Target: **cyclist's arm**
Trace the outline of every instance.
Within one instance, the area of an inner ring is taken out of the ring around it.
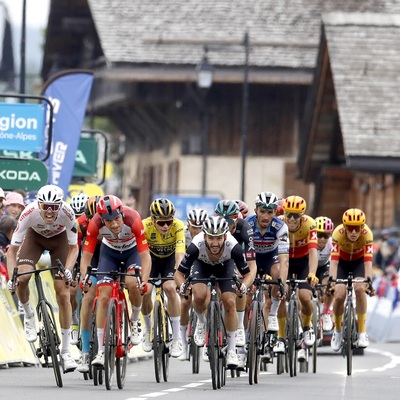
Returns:
[[[309,251],[309,274],[313,274],[315,275],[317,270],[318,264],[318,253],[316,248],[310,248]]]
[[[141,277],[143,282],[147,282],[148,281],[151,270],[151,258],[150,251],[148,250],[144,250],[139,253],[139,255],[141,259]]]
[[[288,274],[289,257],[288,254],[280,254],[278,255],[279,263],[279,277],[283,280],[281,281],[286,282]]]
[[[79,247],[77,243],[75,244],[70,244],[69,246],[69,250],[67,255],[65,268],[71,271],[72,272],[74,268],[79,252]]]
[[[13,275],[13,271],[16,266],[16,257],[19,246],[11,244],[10,244],[9,248],[7,252],[7,268],[9,277],[11,277]]]
[[[82,253],[80,265],[80,271],[81,275],[84,279],[85,275],[86,277],[87,267],[92,264],[91,263],[93,257],[93,253],[91,253],[87,251],[83,251]]]
[[[369,277],[372,278],[373,274],[372,261],[364,261],[365,277],[365,278]]]

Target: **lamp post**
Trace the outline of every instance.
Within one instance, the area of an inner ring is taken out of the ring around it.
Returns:
[[[245,185],[246,181],[245,177],[246,169],[247,147],[248,114],[249,102],[249,85],[248,81],[249,65],[249,35],[247,31],[244,36],[243,44],[245,51],[244,76],[243,82],[242,103],[242,112],[241,135],[241,200],[245,200]]]
[[[207,47],[204,47],[204,53],[203,58],[200,64],[198,64],[196,68],[197,78],[197,86],[201,94],[202,99],[201,110],[202,117],[201,140],[202,164],[202,196],[206,196],[206,186],[207,164],[208,142],[209,118],[207,110],[206,96],[211,86],[212,86],[214,70],[213,66],[209,63],[207,55]]]

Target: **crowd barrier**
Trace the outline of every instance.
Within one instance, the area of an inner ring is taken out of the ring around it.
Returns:
[[[11,295],[7,288],[7,282],[3,275],[0,275],[0,330],[1,334],[0,347],[0,366],[5,367],[22,365],[27,366],[31,365],[34,366],[41,365],[36,356],[35,344],[31,344],[26,341],[24,336],[22,319],[16,303],[16,297]],[[43,286],[46,298],[52,305],[59,333],[61,333],[59,322],[59,309],[56,300],[53,284],[53,280],[50,270],[41,274]],[[146,357],[152,354],[143,351],[141,345],[132,347],[129,353],[129,359],[135,360]],[[30,299],[32,307],[36,308],[37,300],[37,293],[34,279],[30,279]],[[72,356],[77,360],[80,358],[80,352],[77,346],[71,345]]]
[[[400,342],[400,315],[399,292],[397,276],[395,277],[390,277],[384,276],[378,278],[374,283],[377,295],[368,299],[367,330],[369,337],[376,342]]]

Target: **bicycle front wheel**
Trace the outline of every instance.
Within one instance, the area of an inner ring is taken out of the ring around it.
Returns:
[[[50,355],[51,359],[51,363],[53,370],[57,386],[62,387],[63,385],[60,368],[59,355],[60,354],[59,347],[60,340],[57,332],[56,325],[54,320],[54,316],[50,308],[45,302],[41,302],[38,306],[38,317],[39,321],[42,321],[43,327],[40,331],[40,342],[42,346],[43,355],[47,360]]]
[[[352,373],[352,366],[353,344],[353,328],[355,325],[355,314],[354,307],[352,301],[348,301],[345,308],[345,312],[344,316],[345,324],[344,323],[345,331],[344,337],[345,339],[345,345],[344,343],[347,365],[347,374],[349,377]]]
[[[170,353],[169,346],[171,343],[170,322],[169,317],[165,309],[161,314],[163,319],[162,322],[163,329],[162,332],[162,366],[163,378],[164,382],[168,382],[169,370],[169,363]]]
[[[218,325],[218,321],[219,315],[216,309],[217,305],[210,302],[208,317],[208,353],[210,365],[212,384],[213,389],[215,390],[221,386],[219,371],[219,348]]]
[[[194,341],[194,332],[197,322],[197,316],[192,306],[191,308],[189,321],[188,332],[188,339],[189,353],[191,361],[192,367],[192,374],[199,374],[200,356],[200,347],[198,347]]]
[[[313,319],[312,321],[313,327],[315,334],[315,341],[312,347],[312,355],[313,369],[313,373],[317,373],[317,350],[319,342],[321,338],[321,318],[320,309],[318,301],[313,301]]]
[[[249,380],[249,384],[252,385],[253,383],[257,384],[259,379],[260,359],[260,347],[262,342],[260,339],[262,334],[261,319],[261,307],[259,302],[254,301],[251,308],[249,317],[250,331],[250,339],[248,351]]]
[[[154,304],[153,317],[154,318],[153,323],[153,354],[155,373],[156,382],[160,383],[161,379],[162,369],[163,345],[163,333],[161,304],[157,299]]]
[[[288,349],[288,359],[290,376],[292,377],[297,375],[297,364],[296,366],[297,360],[297,351],[296,349],[298,336],[299,326],[298,328],[299,321],[299,317],[297,305],[296,301],[290,301],[289,304],[288,316],[287,325]]]
[[[115,300],[111,300],[108,307],[107,312],[107,319],[105,331],[104,335],[105,353],[105,361],[104,365],[105,375],[105,383],[107,390],[111,389],[113,382],[113,378],[115,367],[116,354],[117,346],[117,309]]]
[[[119,336],[117,352],[116,363],[116,371],[117,385],[119,389],[123,389],[126,379],[126,375],[128,359],[128,343],[130,338],[129,335],[129,324],[130,324],[128,311],[126,305],[125,301],[121,301],[121,319],[119,329]]]

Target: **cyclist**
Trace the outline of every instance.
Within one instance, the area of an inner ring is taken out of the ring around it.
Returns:
[[[241,213],[237,202],[230,200],[223,200],[218,202],[215,208],[215,214],[222,217],[227,221],[230,232],[233,236],[243,248],[247,263],[254,278],[255,277],[257,268],[256,263],[256,255],[254,247],[253,229],[248,222],[239,216]],[[246,296],[236,297],[236,303],[238,318],[237,340],[236,344],[239,348],[245,346],[246,341],[244,323],[246,304]]]
[[[276,280],[279,276],[285,283],[288,270],[288,254],[289,250],[288,231],[287,225],[275,216],[278,205],[278,199],[275,193],[269,192],[260,192],[255,199],[255,215],[247,219],[254,232],[254,243],[256,254],[257,270],[257,274],[261,276],[267,274]],[[271,298],[269,298],[268,291],[265,291],[265,299],[263,312],[268,322],[268,331],[278,331],[278,338],[276,352],[284,351],[284,344],[283,339],[285,335],[286,313],[281,309],[286,307],[285,302],[281,302],[281,296],[278,286],[274,285],[271,290]]]
[[[344,212],[342,219],[343,224],[336,227],[332,235],[332,246],[330,272],[333,279],[346,279],[350,272],[357,279],[364,279],[372,276],[373,242],[373,234],[366,222],[366,216],[362,210],[355,208],[351,208]],[[358,339],[356,345],[361,348],[365,348],[370,344],[366,332],[366,318],[367,310],[366,287],[366,283],[355,283],[354,288],[356,300],[356,308],[358,328]],[[346,296],[346,289],[345,285],[334,285],[334,297],[333,310],[335,327],[331,341],[331,346],[334,351],[339,351],[341,347],[342,336],[342,332],[341,328],[344,310],[344,304]],[[372,291],[371,296],[375,295]]]
[[[89,354],[90,350],[90,328],[92,316],[93,304],[96,295],[97,283],[97,279],[95,275],[90,275],[91,284],[82,298],[80,313],[81,348],[82,353],[82,357],[78,365],[77,370],[83,373],[89,371],[89,364],[90,358]],[[84,209],[84,214],[77,219],[78,239],[79,248],[82,250],[86,237],[88,226],[90,221],[96,213],[98,203],[100,199],[100,196],[93,196],[88,199]],[[92,268],[97,268],[102,237],[100,234],[97,239],[95,250],[91,262]],[[83,288],[83,282],[81,279],[81,285]],[[80,265],[80,256],[78,256],[79,260]]]
[[[202,233],[198,234],[187,249],[185,256],[175,273],[175,280],[181,289],[190,270],[192,275],[199,278],[209,278],[212,274],[219,278],[231,278],[236,272],[236,267],[243,278],[240,291],[244,295],[254,279],[246,262],[242,247],[230,233],[228,223],[224,218],[217,216],[207,218],[203,224]],[[226,280],[219,283],[221,294],[221,300],[224,306],[224,319],[227,337],[227,367],[233,369],[238,367],[238,358],[236,352],[236,344],[238,320],[236,309],[236,285],[233,280]],[[195,342],[198,346],[204,346],[205,336],[206,312],[210,298],[210,294],[206,283],[202,282],[192,282],[193,306],[198,317],[194,338]],[[203,349],[203,358],[205,354]]]
[[[301,318],[303,333],[303,343],[307,346],[313,346],[315,339],[315,334],[312,325],[312,315],[313,311],[312,296],[312,287],[319,282],[316,274],[318,263],[316,223],[314,219],[305,214],[306,208],[306,201],[300,196],[294,195],[286,198],[283,205],[284,211],[284,220],[288,226],[290,243],[289,256],[289,267],[288,276],[296,275],[298,279],[307,279],[310,283],[303,283],[299,284],[299,297],[301,312]],[[301,348],[298,352],[298,360],[303,361],[306,356],[305,348]]]
[[[331,219],[324,216],[320,216],[315,219],[316,224],[317,238],[318,266],[316,275],[318,279],[322,284],[327,284],[329,277],[330,260],[332,245],[332,240],[331,235],[334,229],[334,225]],[[333,301],[333,297],[329,291],[323,291],[324,294],[321,300],[323,304],[322,317],[323,331],[331,331],[333,328],[332,314],[331,307]]]
[[[79,336],[78,328],[79,324],[78,314],[77,310],[78,306],[77,298],[79,274],[77,272],[79,268],[79,254],[78,258],[74,268],[75,273],[72,274],[75,278],[71,284],[70,293],[70,298],[72,309],[71,341],[71,344],[75,345],[78,344]],[[85,207],[89,196],[83,193],[78,194],[73,196],[70,201],[70,205],[73,210],[75,214],[76,219],[80,217],[84,212]],[[79,240],[79,230],[78,231],[78,237],[79,249],[81,246]]]
[[[17,227],[13,235],[7,255],[7,264],[9,276],[12,276],[13,269],[17,266],[20,272],[26,272],[34,269],[44,250],[49,250],[52,265],[56,265],[56,259],[60,260],[65,267],[65,277],[69,283],[72,279],[72,270],[78,255],[77,234],[74,214],[69,204],[63,201],[64,193],[62,189],[54,185],[45,185],[37,192],[37,200],[26,206],[19,219]],[[69,288],[57,272],[54,277],[54,286],[59,312],[62,342],[61,354],[64,366],[64,372],[74,371],[77,365],[70,352],[70,331],[72,310],[70,300]],[[35,342],[37,338],[36,326],[34,313],[29,300],[30,295],[29,282],[31,275],[20,276],[17,283],[16,292],[24,311],[24,328],[25,338],[30,342]],[[9,289],[13,291],[12,281],[9,281]]]
[[[168,300],[168,312],[171,321],[173,338],[171,348],[171,356],[175,358],[179,357],[183,351],[183,346],[180,337],[180,298],[176,291],[176,285],[174,281],[174,276],[175,266],[178,266],[185,254],[185,240],[184,223],[175,217],[175,207],[171,201],[165,198],[157,198],[150,204],[150,216],[143,221],[145,232],[149,245],[152,261],[151,278],[170,278],[172,279],[163,281],[162,286]],[[150,334],[152,326],[152,321],[151,316],[153,307],[152,296],[152,291],[153,285],[149,284],[149,290],[143,299],[143,304],[142,313],[145,325],[145,330],[142,345],[143,350],[147,352],[151,351],[152,347],[150,340]]]
[[[98,262],[98,274],[97,287],[99,295],[97,302],[96,320],[99,348],[98,353],[92,362],[92,365],[104,367],[104,323],[112,288],[112,277],[106,273],[121,270],[121,262],[125,265],[127,272],[131,272],[137,267],[141,266],[143,286],[139,288],[135,277],[127,276],[125,281],[132,307],[131,324],[133,336],[138,328],[140,312],[142,303],[142,296],[147,290],[146,284],[151,266],[151,259],[141,218],[137,211],[123,205],[118,197],[109,194],[100,199],[97,206],[97,212],[90,221],[88,226],[80,264],[80,269],[82,277],[86,275],[87,267],[91,264],[96,248],[99,234],[102,238]],[[88,291],[88,287],[83,287],[84,291]],[[132,342],[136,339],[131,337]]]
[[[239,207],[239,210],[242,218],[245,219],[247,218],[249,210],[247,205],[244,201],[240,200],[235,200],[235,201]]]
[[[205,220],[208,216],[206,211],[199,208],[190,210],[187,214],[187,224],[185,230],[185,242],[186,248],[189,246],[195,236],[201,232],[202,225]],[[183,361],[187,360],[187,351],[188,343],[187,332],[190,314],[190,309],[192,301],[191,296],[181,297],[180,329],[181,339],[183,347],[183,351],[179,359]]]

